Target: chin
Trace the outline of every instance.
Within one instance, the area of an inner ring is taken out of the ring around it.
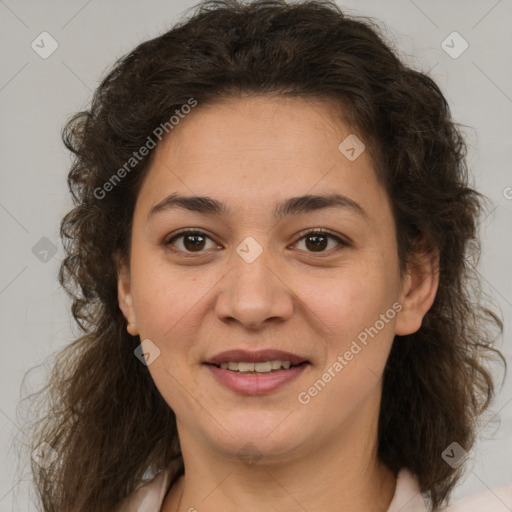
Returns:
[[[245,457],[250,459],[264,456],[269,460],[273,459],[282,460],[291,454],[296,454],[297,447],[306,440],[299,436],[297,425],[290,422],[286,429],[284,426],[286,414],[269,418],[267,413],[267,423],[258,423],[257,415],[250,415],[250,418],[245,417],[243,422],[238,423],[234,421],[223,424],[222,437],[218,438],[219,430],[216,431],[217,436],[210,441],[228,457],[234,455],[241,459]]]

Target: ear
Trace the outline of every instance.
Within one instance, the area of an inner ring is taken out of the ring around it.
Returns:
[[[131,285],[129,265],[120,256],[116,256],[117,277],[118,291],[118,302],[121,310],[128,323],[127,329],[130,334],[134,336],[138,335],[138,331],[131,292]]]
[[[402,309],[397,316],[395,327],[395,334],[400,335],[412,334],[420,329],[423,318],[433,304],[437,292],[439,281],[439,252],[437,248],[432,251],[420,254],[409,268],[403,283],[401,294],[398,302],[402,305]]]

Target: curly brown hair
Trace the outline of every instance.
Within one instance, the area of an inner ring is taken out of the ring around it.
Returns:
[[[61,234],[66,253],[58,278],[72,299],[72,314],[82,332],[79,337],[56,354],[50,380],[39,393],[50,401],[43,417],[33,424],[33,448],[46,441],[59,455],[47,469],[31,462],[37,490],[44,512],[108,512],[141,484],[148,472],[155,474],[181,455],[174,413],[157,389],[146,366],[133,356],[140,339],[126,332],[126,322],[117,302],[117,257],[129,260],[132,218],[137,195],[154,153],[150,152],[103,193],[105,185],[147,141],[150,135],[193,97],[200,107],[242,94],[266,94],[334,100],[343,109],[344,119],[371,149],[375,171],[392,202],[397,234],[399,263],[403,274],[419,252],[439,249],[439,285],[436,298],[417,333],[395,337],[384,375],[379,425],[378,456],[394,472],[406,467],[415,474],[434,512],[446,502],[463,469],[450,467],[440,455],[455,440],[468,452],[476,439],[477,420],[495,395],[495,384],[487,365],[492,358],[504,359],[494,344],[503,328],[501,320],[485,303],[476,266],[480,250],[478,228],[486,198],[469,186],[465,143],[441,91],[429,75],[407,67],[372,19],[345,15],[334,2],[320,0],[289,4],[282,0],[264,0],[247,4],[236,0],[218,0],[196,4],[194,14],[162,35],[141,44],[116,62],[95,92],[89,109],[73,115],[63,130],[62,139],[74,157],[68,180],[75,207],[62,219]]]

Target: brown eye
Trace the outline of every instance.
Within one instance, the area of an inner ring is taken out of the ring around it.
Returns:
[[[165,241],[164,245],[169,247],[173,251],[188,255],[195,253],[199,254],[203,252],[209,239],[215,248],[216,245],[210,237],[201,231],[193,230],[187,230],[178,233]],[[306,252],[315,253],[325,253],[334,250],[351,245],[339,237],[326,231],[318,230],[314,230],[306,233],[297,243],[304,240]],[[337,243],[332,249],[328,249],[329,241],[334,241]],[[181,244],[176,242],[181,240]]]
[[[348,243],[347,243],[337,236],[325,231],[317,230],[319,231],[310,231],[298,241],[304,240],[306,249],[309,252],[314,252],[318,253],[329,252],[324,249],[328,248],[329,240],[333,240],[337,242],[338,246],[333,248],[335,249],[341,246],[348,246]]]
[[[175,246],[175,241],[182,239],[181,246],[183,247],[178,247],[172,250],[175,250],[187,253],[187,252],[192,253],[196,252],[197,253],[204,252],[203,250],[205,247],[207,239],[211,240],[209,236],[200,231],[189,231],[191,230],[181,232],[175,235],[171,238],[164,242],[164,245],[169,246]]]

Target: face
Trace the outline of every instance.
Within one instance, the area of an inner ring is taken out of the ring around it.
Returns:
[[[340,151],[340,143],[352,133],[328,104],[262,96],[230,100],[221,104],[196,107],[157,148],[134,210],[130,266],[119,267],[119,303],[128,321],[132,323],[150,354],[149,370],[159,391],[176,414],[180,436],[228,455],[237,453],[249,438],[260,452],[282,456],[334,444],[342,432],[368,432],[378,414],[383,369],[395,334],[406,334],[419,329],[422,317],[433,301],[436,286],[427,280],[416,281],[413,273],[400,280],[394,222],[389,199],[376,177],[367,150],[354,159],[351,150]],[[278,387],[268,388],[269,376],[235,374],[234,380],[245,389],[229,388],[218,374],[234,373],[204,364],[221,352],[235,349],[253,352],[269,349],[290,352],[309,362],[295,369],[274,372],[285,376]],[[206,201],[177,205],[167,198],[202,196],[223,204],[223,208],[204,208]],[[300,196],[326,196],[338,194],[338,202],[297,200],[275,214],[280,205]]]

